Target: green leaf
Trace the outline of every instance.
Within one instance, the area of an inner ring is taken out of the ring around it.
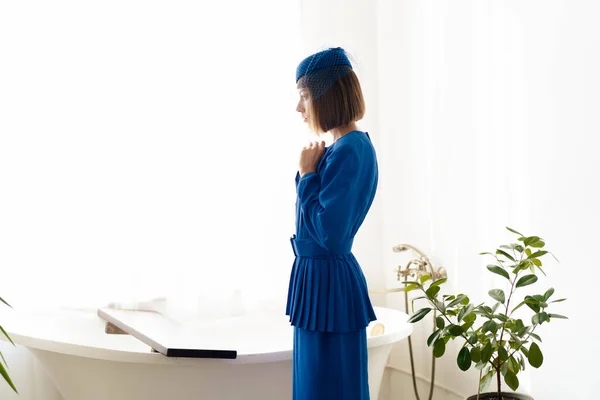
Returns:
[[[503,290],[499,289],[493,289],[488,292],[488,293],[493,299],[503,304],[504,304],[505,300],[505,294]]]
[[[476,369],[480,371],[484,369],[484,368],[489,365],[488,364],[480,361],[481,362],[476,363],[475,368]]]
[[[463,347],[459,352],[457,359],[457,363],[459,367],[462,371],[467,371],[470,367],[472,362],[471,357],[470,351],[467,347]]]
[[[473,323],[476,319],[477,317],[475,313],[473,312],[472,312],[468,314],[463,318],[463,321],[466,323]]]
[[[508,361],[508,366],[509,370],[516,374],[520,371],[520,365],[518,361],[513,357],[509,357],[511,358]]]
[[[489,361],[493,353],[493,349],[490,343],[487,343],[483,348],[481,351],[481,362],[486,363]]]
[[[461,325],[462,330],[466,333],[469,329],[473,326],[474,322],[466,322]]]
[[[482,331],[483,333],[488,332],[496,332],[498,328],[498,327],[495,321],[491,320],[489,320],[485,322],[482,327]]]
[[[514,233],[520,236],[524,236],[524,235],[513,229],[507,226],[506,229],[513,233]]]
[[[552,314],[548,314],[550,318],[569,319],[568,318],[568,317],[558,314],[554,314],[550,313]]]
[[[447,331],[453,336],[458,336],[462,335],[463,331],[463,329],[462,327],[458,325],[453,324],[448,326]]]
[[[523,260],[516,265],[512,272],[516,275],[521,271],[528,269],[530,267],[531,261],[527,260]]]
[[[0,357],[1,357],[4,364],[5,365],[8,367],[8,365],[4,356],[0,351]]]
[[[431,286],[438,286],[446,282],[447,280],[447,278],[441,278],[437,280],[432,283],[431,282]]]
[[[10,304],[6,302],[3,298],[0,297],[0,302],[4,303],[6,305],[11,308],[13,307],[11,306],[10,305]]]
[[[501,363],[501,372],[502,376],[505,376],[507,374],[508,370],[508,364],[506,363]],[[495,361],[498,362],[498,360]]]
[[[0,327],[0,330],[4,335],[13,345],[14,346],[15,344],[12,340],[8,334],[1,325]]]
[[[543,355],[538,345],[534,342],[530,345],[529,351],[526,355],[530,364],[531,365],[535,368],[539,368],[543,363]]]
[[[411,316],[408,320],[409,323],[414,323],[419,321],[425,317],[432,309],[433,308],[425,308],[421,309]]]
[[[525,370],[526,369],[524,359],[522,356],[519,356],[519,364],[521,368],[521,370]]]
[[[545,246],[545,242],[541,240],[538,240],[538,241],[531,243],[530,246],[534,248],[541,248]]]
[[[540,310],[539,301],[534,298],[531,296],[526,296],[524,300],[525,304],[536,313],[540,312]]]
[[[465,299],[468,297],[464,295],[460,295],[456,297],[452,302],[448,304],[448,307],[453,307],[459,304]]]
[[[513,341],[509,342],[511,343],[511,347],[514,349],[518,348],[521,344],[522,343],[519,337],[514,333],[509,331],[509,334],[513,340]]]
[[[531,333],[530,336],[534,338],[540,342],[542,342],[542,339],[539,337],[540,336],[534,333]]]
[[[427,342],[427,346],[431,347],[438,338],[439,338],[440,334],[442,331],[442,329],[437,329],[428,337]]]
[[[475,314],[485,315],[486,317],[491,318],[493,317],[493,312],[491,308],[487,306],[486,306],[481,305],[475,308]]]
[[[538,279],[536,275],[530,274],[531,275],[526,275],[522,277],[517,281],[516,286],[517,288],[529,285],[535,283]]]
[[[518,309],[525,304],[525,301],[523,301],[520,303],[516,306],[515,306],[511,312],[511,314],[515,312]]]
[[[436,296],[440,290],[440,287],[438,286],[430,286],[425,292],[429,299],[436,297]]]
[[[511,255],[504,251],[500,249],[497,249],[496,252],[496,254],[498,254],[502,255],[508,259],[514,262],[516,261]]]
[[[458,321],[462,321],[465,316],[469,314],[473,311],[474,307],[472,304],[468,304],[468,305],[462,308],[459,313],[457,319],[458,317]]]
[[[523,241],[525,246],[529,246],[533,243],[535,243],[541,240],[539,237],[535,236],[531,236],[524,239],[524,241]]]
[[[1,362],[0,365],[0,375],[2,375],[5,380],[13,390],[15,393],[19,393],[18,392],[11,379],[3,364]]]
[[[435,341],[433,353],[436,358],[438,358],[442,357],[445,352],[446,346],[446,342],[442,339],[440,338]]]
[[[514,391],[518,390],[519,385],[519,381],[515,373],[509,370],[510,371],[507,371],[504,377],[504,379],[507,385]]]
[[[533,259],[538,258],[548,253],[548,251],[540,250],[539,250],[530,255],[528,258]]]
[[[562,299],[555,300],[550,302],[550,303],[554,303],[566,301],[568,299],[564,298],[560,298]]]
[[[478,341],[477,335],[474,333],[473,333],[469,336],[468,341],[471,345],[473,345],[477,344],[477,339]]]
[[[477,347],[473,347],[471,350],[471,358],[473,362],[478,363],[481,359],[481,350]]]
[[[443,329],[445,326],[445,321],[443,317],[439,316],[436,319],[436,325],[438,329]]]
[[[494,273],[504,277],[509,280],[510,280],[510,276],[509,276],[508,272],[501,267],[496,265],[488,265],[487,268],[490,271]]]
[[[534,325],[541,324],[544,322],[546,322],[548,319],[548,314],[545,312],[539,312],[532,317],[532,322]]]
[[[439,301],[437,298],[433,298],[435,299],[432,299],[433,304],[443,313],[446,313],[446,306],[445,306],[443,301]]]
[[[503,314],[494,314],[493,318],[497,319],[502,322],[508,322],[509,320],[509,318]]]
[[[419,278],[421,284],[423,284],[432,278],[431,277],[430,275],[424,275],[420,277],[420,280]]]
[[[523,329],[525,326],[522,320],[521,319],[517,319],[515,323],[515,328],[519,330]]]
[[[536,258],[536,259],[531,260],[536,266],[541,267],[542,265],[542,264],[541,260],[540,260]],[[545,274],[541,268],[539,269]]]
[[[406,286],[404,290],[407,293],[413,290],[417,287],[415,284],[410,284]]]
[[[554,288],[550,288],[545,292],[544,297],[544,299],[547,301],[553,294],[555,290]]]
[[[494,371],[490,369],[487,373],[483,375],[480,381],[479,388],[480,388],[480,392],[485,392],[487,389],[494,376]]]
[[[499,347],[498,350],[498,354],[500,358],[500,360],[505,361],[509,358],[509,357],[508,353],[504,347]]]

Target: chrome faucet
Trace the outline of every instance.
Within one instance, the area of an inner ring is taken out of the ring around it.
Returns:
[[[410,277],[417,279],[425,275],[430,275],[434,281],[443,278],[447,278],[447,273],[444,267],[440,267],[434,269],[433,265],[427,256],[421,251],[412,245],[404,244],[400,244],[393,247],[393,252],[401,252],[411,250],[419,256],[419,258],[410,260],[404,268],[400,266],[396,271],[397,273],[397,279],[400,280]],[[416,268],[412,266],[416,264]]]

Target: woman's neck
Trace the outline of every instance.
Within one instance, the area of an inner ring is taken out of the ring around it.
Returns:
[[[355,121],[351,123],[342,127],[335,128],[329,131],[332,136],[334,141],[338,140],[340,138],[348,133],[359,129]]]

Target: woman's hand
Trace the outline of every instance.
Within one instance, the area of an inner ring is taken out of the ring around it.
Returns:
[[[316,172],[317,166],[323,155],[325,151],[325,142],[323,141],[319,143],[315,142],[311,142],[308,146],[304,147],[302,151],[300,156],[299,169],[300,176],[304,175],[311,172]]]

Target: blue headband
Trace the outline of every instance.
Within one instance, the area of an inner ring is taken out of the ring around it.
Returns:
[[[298,66],[296,70],[296,84],[299,79],[306,75],[311,73],[311,72],[325,68],[336,66],[346,66],[352,69],[352,65],[343,48],[338,47],[336,48],[331,48],[314,54],[304,59]]]

